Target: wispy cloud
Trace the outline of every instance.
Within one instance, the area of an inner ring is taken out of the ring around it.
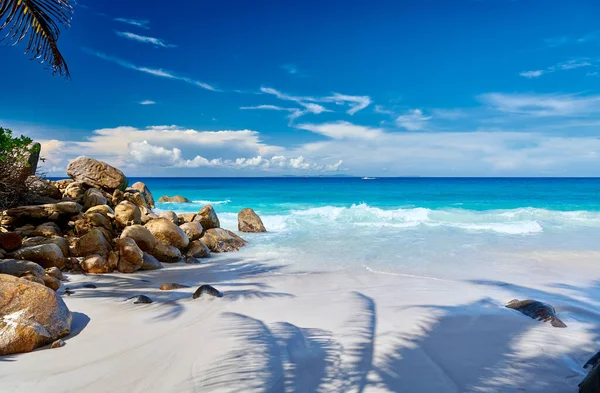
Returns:
[[[478,96],[479,100],[490,107],[501,112],[536,117],[568,117],[585,116],[593,113],[597,113],[600,109],[600,96],[596,95],[588,96],[584,96],[572,94],[568,95],[550,94],[517,94],[495,93],[488,93]]]
[[[120,22],[139,27],[145,29],[149,29],[149,21],[144,19],[123,18],[115,18],[114,21]]]
[[[197,80],[179,75],[173,72],[161,69],[138,66],[125,60],[85,48],[83,49],[89,54],[110,62],[120,65],[122,67],[142,72],[159,77],[186,82],[187,83],[211,91],[220,91],[208,84]]]
[[[570,70],[584,67],[588,67],[593,66],[590,59],[584,58],[579,59],[574,59],[564,62],[559,63],[555,65],[548,67],[545,69],[520,72],[519,75],[530,79],[539,77],[545,74],[551,73],[563,70]]]
[[[298,74],[299,74],[299,69],[293,64],[285,64],[280,67],[288,73],[293,75]]]
[[[297,118],[309,113],[315,114],[319,114],[323,112],[331,112],[320,105],[309,103],[303,103],[304,109],[296,108],[281,107],[274,105],[268,105],[246,106],[240,107],[241,110],[268,110],[283,111],[290,112],[289,116],[290,122]]]
[[[141,105],[152,105],[156,104],[156,102],[151,100],[145,100],[138,103]]]
[[[335,140],[348,139],[369,140],[373,140],[384,135],[384,130],[377,128],[371,128],[357,125],[343,121],[319,124],[300,124],[296,126],[296,128],[309,131],[318,134],[322,135]]]
[[[170,48],[176,47],[176,45],[166,43],[164,40],[157,38],[145,36],[140,35],[129,32],[115,31],[118,36],[131,40],[142,43],[151,44],[157,46],[157,47]]]
[[[544,40],[546,46],[550,48],[554,48],[566,45],[575,44],[583,44],[596,42],[600,42],[600,31],[592,31],[592,32],[585,34],[581,36],[561,36],[549,38]]]
[[[395,121],[397,126],[405,129],[411,131],[418,131],[422,130],[426,128],[426,123],[433,118],[430,116],[425,116],[421,109],[412,109],[405,114],[398,116]]]

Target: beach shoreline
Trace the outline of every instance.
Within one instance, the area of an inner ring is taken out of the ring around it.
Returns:
[[[0,370],[1,386],[12,392],[105,392],[284,391],[286,385],[295,391],[442,392],[556,392],[575,391],[584,374],[581,366],[592,354],[585,348],[594,348],[600,319],[596,304],[583,290],[597,291],[592,277],[587,284],[571,282],[552,283],[539,276],[533,280],[516,275],[513,282],[482,279],[478,283],[394,274],[328,272],[288,273],[277,264],[240,253],[221,255],[202,265],[172,264],[159,271],[138,272],[134,275],[111,274],[97,275],[70,274],[64,285],[75,293],[63,297],[73,315],[73,334],[65,340],[67,345],[59,350],[41,350],[4,358]],[[552,304],[568,329],[558,329],[503,307],[512,298],[534,298]],[[192,293],[201,284],[211,284],[224,293],[224,298],[192,299]],[[133,304],[126,298],[144,294],[155,300],[153,304]],[[173,291],[161,291],[157,288],[168,281],[191,286]],[[97,288],[83,288],[83,284],[94,284]]]

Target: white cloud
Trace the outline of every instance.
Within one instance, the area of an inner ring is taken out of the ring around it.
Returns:
[[[87,49],[84,50],[92,55],[107,61],[120,65],[122,67],[142,72],[159,77],[182,81],[207,90],[214,91],[219,91],[211,85],[190,78],[178,75],[172,72],[161,69],[149,68],[135,65],[127,61],[95,51]]]
[[[138,103],[141,105],[152,105],[156,104],[156,102],[151,100],[145,100]]]
[[[561,95],[555,94],[517,94],[495,93],[488,93],[479,96],[480,101],[501,112],[538,117],[559,116],[579,116],[586,115],[600,111],[600,96]]]
[[[353,96],[334,93],[332,96],[323,98],[324,102],[331,102],[342,103],[346,102],[349,103],[350,108],[347,112],[348,114],[353,115],[357,112],[367,107],[371,104],[371,99],[367,96]]]
[[[382,129],[360,126],[344,121],[339,121],[339,122],[316,124],[300,124],[296,126],[296,128],[309,131],[315,133],[334,139],[340,140],[341,139],[370,140],[375,139],[383,135],[384,131]]]
[[[539,77],[545,74],[551,73],[562,70],[570,70],[585,67],[589,67],[594,65],[588,60],[590,59],[582,58],[580,59],[574,59],[551,66],[544,69],[530,71],[526,71],[519,73],[519,75],[530,79]]]
[[[433,117],[424,115],[422,109],[411,109],[406,114],[398,116],[395,121],[397,126],[405,129],[411,131],[417,131],[422,130],[426,127],[426,123]]]
[[[160,146],[151,145],[145,140],[141,142],[132,142],[128,144],[129,152],[135,161],[142,164],[151,164],[160,163],[160,165],[164,165],[171,166],[175,165],[181,161],[181,150],[174,148],[170,150]]]
[[[150,21],[141,19],[125,18],[115,18],[114,21],[116,21],[120,22],[139,27],[145,29],[149,29],[148,25]]]
[[[176,45],[166,43],[164,40],[157,38],[145,36],[140,35],[129,32],[114,31],[117,35],[127,39],[132,40],[137,42],[151,44],[157,46],[157,47],[170,48],[176,47]]]

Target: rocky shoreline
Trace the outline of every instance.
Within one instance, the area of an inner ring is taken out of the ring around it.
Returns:
[[[130,274],[137,271],[161,269],[164,263],[199,263],[199,259],[210,257],[211,253],[234,252],[246,245],[246,241],[233,232],[220,227],[219,219],[212,205],[206,205],[197,213],[177,214],[171,210],[156,214],[153,194],[144,183],[138,182],[130,186],[124,173],[106,163],[82,155],[67,165],[67,174],[72,178],[53,182],[36,176],[29,176],[28,185],[41,204],[16,207],[0,212],[0,356],[31,351],[46,345],[55,348],[65,344],[60,339],[70,334],[71,314],[61,297],[56,292],[61,288],[64,272],[75,274],[99,274],[115,272]],[[243,232],[267,232],[260,218],[252,209],[243,209],[238,215],[238,231]],[[217,289],[202,284],[194,295],[194,299],[203,295],[223,296]],[[164,284],[166,290],[178,289],[177,283]],[[153,300],[143,297],[138,303],[147,303]]]

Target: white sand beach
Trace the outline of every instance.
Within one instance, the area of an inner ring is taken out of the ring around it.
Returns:
[[[68,286],[74,293],[63,298],[73,313],[73,331],[62,348],[4,357],[0,360],[0,391],[7,392],[434,392],[575,392],[585,373],[581,366],[597,350],[595,342],[600,332],[599,288],[593,268],[594,254],[571,255],[571,261],[559,280],[552,272],[560,256],[539,254],[539,272],[519,272],[516,264],[513,277],[483,277],[479,280],[449,280],[441,278],[369,272],[359,273],[288,273],[272,261],[256,259],[242,253],[221,254],[200,265],[173,264],[161,270],[133,274],[69,275],[60,293]],[[568,327],[560,330],[502,306],[512,298],[531,298],[552,304]],[[225,297],[192,299],[192,294],[200,284],[213,284]],[[189,289],[158,291],[159,285],[170,282],[190,285]],[[127,298],[142,294],[152,297],[154,304],[132,304]],[[96,289],[81,287],[92,282]]]

